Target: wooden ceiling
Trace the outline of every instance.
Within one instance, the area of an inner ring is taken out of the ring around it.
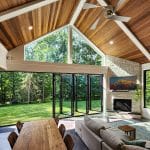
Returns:
[[[58,28],[68,24],[74,12],[77,7],[80,0],[60,0],[56,2],[40,8],[24,14],[8,20],[0,23],[0,40],[8,50],[10,50],[18,46],[29,42],[45,34]],[[132,42],[127,36],[114,21],[103,18],[103,10],[100,8],[95,8],[97,9],[82,10],[75,24],[76,27],[86,36],[99,48],[106,54],[114,56],[141,63],[145,63],[150,62],[136,46]],[[133,17],[126,25],[135,35],[150,53],[150,0],[126,0],[125,2],[117,11],[118,15],[128,16]],[[0,0],[0,12],[2,12],[21,5],[29,3],[34,0]],[[100,17],[100,22],[95,30],[90,30],[91,26],[98,17]],[[114,5],[117,0],[107,0],[110,4]],[[98,4],[96,0],[88,0],[86,1],[94,4]],[[33,30],[28,30],[28,28],[31,24],[33,26]],[[114,43],[113,45],[109,45],[109,41],[113,41]]]
[[[8,50],[10,50],[18,46],[29,42],[41,36],[58,28],[68,24],[69,23],[72,16],[76,7],[77,7],[79,0],[60,0],[56,2],[40,8],[36,9],[32,11],[16,17],[6,21],[0,23],[0,41],[5,45]],[[20,5],[21,3],[24,4],[29,2],[29,0],[1,0],[0,3],[0,11],[2,11]],[[29,30],[28,28],[29,26],[33,26],[33,30]]]
[[[148,60],[141,52],[132,42],[127,36],[114,21],[110,20],[104,18],[102,9],[98,7],[98,8],[94,9],[84,10],[83,9],[79,16],[76,23],[76,27],[92,41],[99,48],[106,54],[111,55],[118,57],[123,58],[141,63],[144,63],[149,62]],[[150,1],[148,0],[126,0],[125,4],[116,12],[120,15],[127,16],[129,16],[133,18],[127,23],[126,24],[129,28],[149,51],[150,53]],[[94,30],[90,30],[91,26],[98,17],[100,17],[100,20],[98,25],[96,29]],[[88,2],[95,4],[98,4],[96,0],[89,0]],[[113,5],[115,4],[115,0],[111,0],[111,4]],[[113,41],[114,43],[115,44],[111,45],[110,46],[109,41]]]

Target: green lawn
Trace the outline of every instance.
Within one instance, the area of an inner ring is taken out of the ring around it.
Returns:
[[[19,120],[23,122],[28,121],[42,119],[52,117],[52,103],[50,102],[46,102],[48,103],[29,104],[23,104],[13,105],[1,106],[0,109],[0,126],[14,124]],[[70,106],[71,106],[70,102],[64,102],[63,105],[63,111],[64,115],[59,115],[62,116],[68,116],[71,112]],[[85,106],[85,101],[82,101],[78,102],[79,111],[80,111],[79,113],[75,113],[76,114],[80,114],[80,113],[81,112],[85,113],[86,104]],[[56,114],[59,114],[59,103],[56,103]],[[99,102],[97,101],[95,101],[94,104],[95,106],[99,106]]]

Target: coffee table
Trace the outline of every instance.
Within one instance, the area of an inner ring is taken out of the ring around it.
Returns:
[[[128,125],[124,125],[122,126],[118,126],[119,129],[125,132],[126,135],[129,136],[130,141],[131,140],[135,140],[136,138],[136,128],[133,127]]]

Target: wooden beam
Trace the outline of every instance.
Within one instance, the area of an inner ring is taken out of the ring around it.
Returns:
[[[146,57],[147,57],[149,61],[150,59],[150,54],[146,48],[145,48],[141,42],[130,30],[124,23],[119,21],[115,21],[116,23],[124,32],[135,45],[145,56]],[[104,1],[106,0],[97,0],[101,6],[108,6],[108,4]]]
[[[68,64],[72,64],[72,27],[70,26],[68,26]]]
[[[92,40],[90,40],[82,33],[74,26],[72,26],[73,29],[84,38],[93,49],[93,50],[101,56],[102,56],[103,61],[102,59],[102,65],[105,65],[105,54],[92,42],[90,41]]]
[[[80,1],[76,9],[70,22],[70,25],[74,25],[79,15],[82,10],[83,7],[86,1],[87,0],[80,0]]]
[[[37,0],[17,7],[11,9],[0,13],[0,22],[2,22],[6,20],[10,19],[23,14],[39,8],[50,4],[55,2],[59,0]]]
[[[4,45],[0,42],[0,68],[4,69],[5,71],[7,68],[7,62],[6,64],[7,60],[7,54],[8,52]]]

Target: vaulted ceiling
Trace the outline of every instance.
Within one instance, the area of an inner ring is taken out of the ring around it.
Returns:
[[[18,46],[29,42],[47,33],[65,25],[69,24],[72,17],[80,1],[81,0],[59,0],[50,4],[15,17],[2,22],[0,22],[0,41],[9,51]],[[104,18],[102,9],[99,6],[98,8],[86,10],[82,10],[80,14],[75,23],[75,26],[102,51],[106,54],[118,57],[137,62],[142,63],[140,64],[150,62],[144,55],[137,47],[120,28],[114,21],[110,20]],[[137,38],[143,45],[147,50],[150,54],[150,0],[126,0],[124,4],[117,10],[117,14],[132,17],[132,18],[126,25]],[[11,9],[33,2],[38,0],[0,0],[0,14]],[[90,29],[91,26],[98,17],[100,17],[99,24],[95,30]],[[88,2],[99,5],[96,0],[86,0]],[[110,0],[109,3],[113,5],[115,4],[116,0]],[[34,30],[28,30],[28,27],[32,25]],[[110,40],[114,42],[114,45],[109,44]]]

